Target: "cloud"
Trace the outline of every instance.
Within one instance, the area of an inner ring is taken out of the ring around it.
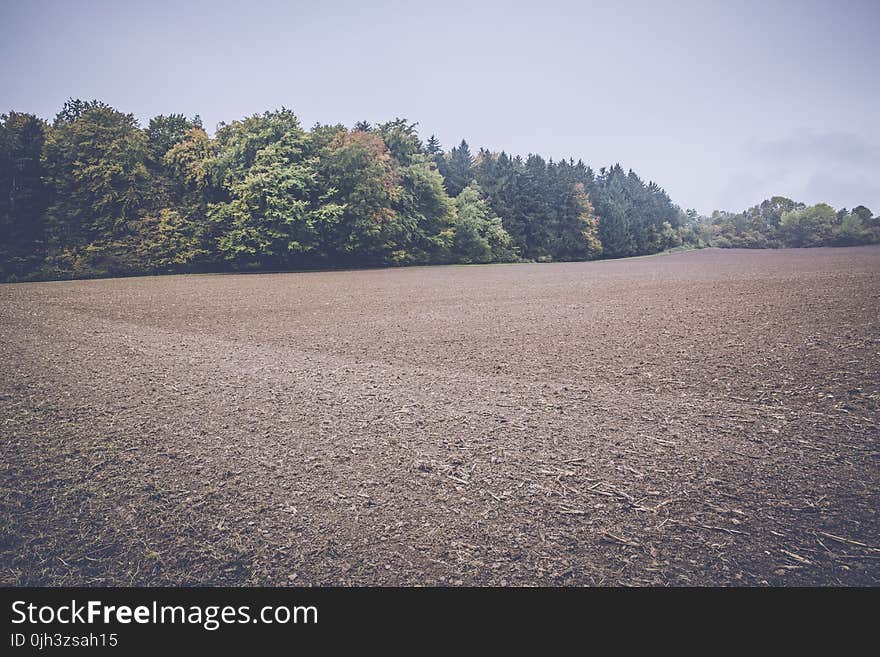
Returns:
[[[825,133],[801,133],[780,139],[761,141],[754,141],[747,145],[748,154],[769,164],[782,165],[796,165],[804,163],[817,163],[829,166],[842,166],[880,168],[880,145],[871,142],[862,135],[849,132],[827,132]]]
[[[769,196],[779,194],[809,203],[826,202],[836,207],[851,207],[861,204],[880,211],[880,142],[854,132],[832,131],[828,132],[801,132],[775,139],[750,141],[743,147],[747,168],[731,176],[722,191],[722,198],[735,198],[747,187],[753,195],[755,203]]]
[[[875,214],[880,213],[880,177],[871,177],[863,175],[841,175],[834,171],[829,171],[813,174],[802,187],[798,199],[811,203],[826,202],[836,207],[845,207],[850,208],[860,205],[864,205],[871,209]]]

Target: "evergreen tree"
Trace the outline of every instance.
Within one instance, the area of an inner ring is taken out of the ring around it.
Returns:
[[[445,171],[440,171],[444,175],[446,190],[451,197],[457,196],[473,179],[473,171],[474,159],[466,141],[463,139],[458,147],[453,147],[445,158]]]
[[[33,115],[11,112],[0,117],[0,276],[3,280],[235,268],[502,261],[518,259],[546,261],[641,255],[683,245],[761,248],[791,246],[854,245],[880,241],[880,220],[866,206],[836,210],[824,204],[809,207],[785,197],[773,197],[740,213],[715,212],[709,219],[676,207],[661,186],[617,165],[595,172],[581,160],[546,160],[536,153],[524,158],[480,149],[474,157],[465,139],[445,155],[435,135],[422,144],[416,124],[400,118],[374,126],[360,121],[351,132],[342,125],[316,125],[306,133],[293,113],[284,108],[220,125],[213,139],[202,129],[200,119],[176,114],[155,116],[143,130],[134,118],[100,102],[70,99],[49,126]]]
[[[42,180],[44,173],[41,159],[47,126],[44,121],[31,114],[11,112],[0,116],[0,280],[24,277],[39,267],[45,254],[45,227],[46,189]]]
[[[426,144],[425,152],[430,156],[442,155],[442,149],[439,141],[433,133],[429,138]]]

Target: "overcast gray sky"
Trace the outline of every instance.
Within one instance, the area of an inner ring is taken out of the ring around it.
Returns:
[[[721,2],[710,1],[598,2],[359,1],[131,2],[0,0],[0,111],[29,111],[51,119],[67,97],[99,98],[145,122],[159,113],[201,114],[207,127],[282,105],[294,109],[304,124],[386,120],[400,116],[419,122],[423,138],[435,133],[447,148],[465,137],[472,146],[523,154],[581,158],[595,167],[617,162],[664,186],[677,204],[702,211],[743,209],[773,194],[849,207],[862,203],[880,213],[880,0]]]

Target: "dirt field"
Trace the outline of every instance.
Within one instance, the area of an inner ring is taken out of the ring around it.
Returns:
[[[0,532],[0,582],[7,584],[553,585],[650,584],[703,585],[880,584],[880,427],[880,247],[783,251],[703,251],[640,259],[569,264],[445,267],[302,274],[183,276],[0,286]]]

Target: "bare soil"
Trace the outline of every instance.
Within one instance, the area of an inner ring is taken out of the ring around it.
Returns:
[[[179,276],[6,285],[0,288],[0,582],[11,585],[805,585],[877,585],[880,581],[880,412],[880,247],[773,251],[709,250],[658,257],[588,263],[445,267],[293,274]]]

